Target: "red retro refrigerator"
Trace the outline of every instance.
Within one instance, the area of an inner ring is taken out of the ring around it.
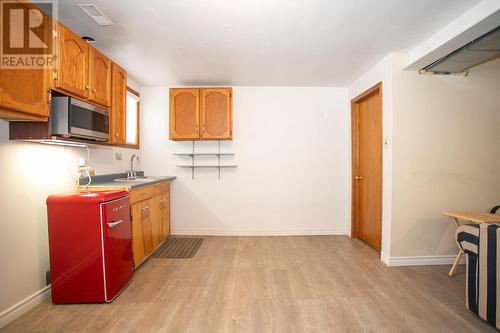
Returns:
[[[133,274],[133,261],[131,241],[130,206],[128,192],[124,191],[107,191],[54,195],[49,196],[47,200],[49,245],[50,255],[50,272],[52,296],[52,302],[57,304],[68,303],[111,302],[129,283]]]

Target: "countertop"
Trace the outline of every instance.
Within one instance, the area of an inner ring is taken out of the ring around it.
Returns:
[[[174,176],[147,176],[146,178],[134,180],[114,180],[121,178],[126,178],[126,173],[119,173],[115,174],[101,175],[92,177],[90,185],[87,187],[92,188],[119,188],[132,189],[150,185],[160,182],[165,181],[171,181],[177,178]],[[88,177],[83,177],[79,179],[80,188],[84,187],[88,182]],[[144,176],[144,172],[137,172],[137,176]]]

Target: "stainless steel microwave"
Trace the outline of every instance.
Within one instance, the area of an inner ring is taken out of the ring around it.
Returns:
[[[109,137],[109,115],[107,110],[79,100],[66,96],[53,96],[51,104],[51,115],[52,135],[61,136],[67,138],[76,138],[99,141],[106,141]]]

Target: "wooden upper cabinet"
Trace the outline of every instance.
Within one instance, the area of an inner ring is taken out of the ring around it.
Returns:
[[[112,63],[112,99],[110,117],[110,142],[116,144],[126,144],[126,105],[127,83],[127,72],[117,64]]]
[[[89,87],[87,83],[88,77],[89,46],[85,41],[68,29],[59,23],[57,37],[58,43],[56,76],[55,74],[54,88],[67,92],[79,97],[88,98],[88,91]]]
[[[200,137],[199,125],[200,91],[199,89],[185,88],[182,89],[178,88],[172,88],[170,91],[170,140],[194,140]]]
[[[0,82],[0,118],[11,120],[46,120],[49,115],[49,80],[50,70],[38,69],[1,69]]]
[[[112,63],[110,59],[93,47],[89,47],[89,57],[88,78],[89,94],[88,96],[89,100],[104,106],[110,106],[111,100],[111,91]]]
[[[52,69],[36,68],[9,68],[5,67],[0,69],[0,118],[7,120],[24,120],[47,121],[49,114],[49,85]],[[37,36],[44,35],[44,38],[50,38],[53,34],[53,20],[43,12],[41,24],[36,29]],[[10,4],[23,11],[30,9],[35,5],[29,3],[18,2]],[[27,45],[27,39],[23,42]],[[3,55],[7,57],[8,53]]]
[[[201,135],[201,139],[215,139],[226,140],[232,138],[232,105],[231,101],[232,95],[232,88],[223,88],[211,89],[207,88],[205,89],[201,89],[201,122],[202,126]]]
[[[232,88],[170,88],[170,140],[232,140]]]

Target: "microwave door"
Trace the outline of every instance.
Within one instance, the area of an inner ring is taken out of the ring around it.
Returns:
[[[109,136],[108,132],[109,130],[109,119],[107,113],[103,110],[96,108],[89,104],[81,105],[84,104],[76,100],[71,101],[69,116],[69,131],[72,136],[95,139],[107,140]]]

